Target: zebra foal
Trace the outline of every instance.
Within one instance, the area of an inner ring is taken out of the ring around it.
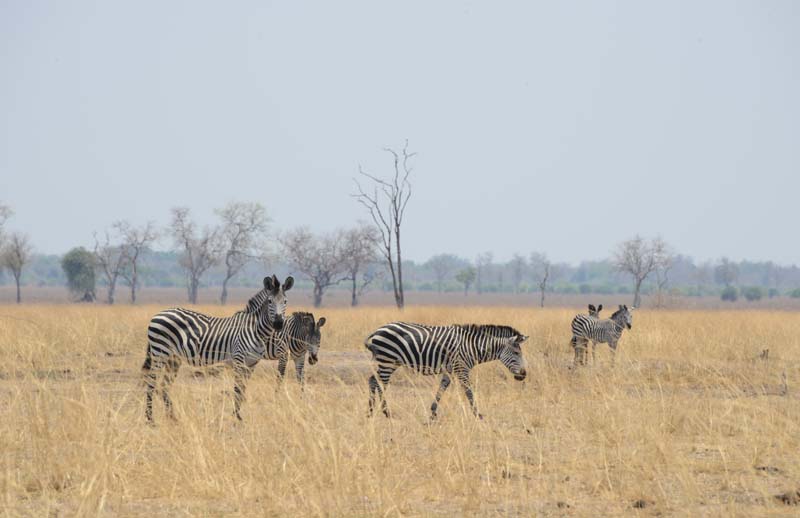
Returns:
[[[142,369],[146,385],[146,405],[145,416],[149,423],[153,421],[152,402],[159,375],[163,371],[161,394],[169,417],[174,418],[173,406],[168,391],[182,362],[195,366],[208,366],[221,363],[233,366],[235,376],[235,397],[234,414],[241,420],[240,411],[247,382],[256,363],[266,355],[268,346],[285,349],[284,341],[272,339],[283,327],[287,299],[285,293],[290,290],[294,282],[290,275],[282,286],[275,275],[263,278],[264,289],[250,299],[246,308],[229,317],[214,317],[183,308],[176,308],[163,311],[152,317],[148,327],[148,343],[145,360]]]
[[[304,372],[305,357],[308,352],[308,361],[311,366],[318,362],[318,353],[321,341],[321,335],[320,328],[326,323],[326,318],[322,317],[316,322],[313,314],[305,312],[294,312],[287,319],[282,330],[277,333],[277,337],[285,343],[288,354],[284,353],[278,357],[269,359],[278,359],[279,380],[283,379],[290,355],[295,365],[296,376],[302,387],[305,383]]]
[[[365,340],[365,347],[371,352],[373,359],[377,364],[377,375],[369,377],[369,415],[373,414],[377,394],[381,400],[383,414],[390,416],[384,394],[393,372],[403,365],[424,375],[442,374],[440,385],[431,407],[431,419],[436,419],[439,401],[451,383],[451,376],[455,375],[462,386],[474,414],[481,418],[474,401],[470,374],[473,367],[478,364],[499,359],[520,382],[526,378],[526,370],[521,345],[528,337],[508,326],[466,324],[466,325],[432,326],[402,322],[394,322],[380,327]]]
[[[595,351],[597,343],[607,343],[612,351],[612,363],[615,357],[616,348],[625,328],[632,329],[632,313],[635,308],[629,308],[625,305],[620,305],[618,310],[614,312],[609,319],[601,319],[597,317],[583,314],[575,316],[571,323],[572,333],[571,345],[574,349],[575,356],[574,361],[575,365],[587,363],[588,351],[588,343],[592,341],[592,362],[595,363]]]

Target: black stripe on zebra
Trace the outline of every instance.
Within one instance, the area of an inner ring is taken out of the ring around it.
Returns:
[[[183,308],[176,308],[163,311],[153,317],[148,327],[148,343],[145,361],[142,368],[146,384],[146,419],[152,423],[152,401],[159,374],[163,372],[161,394],[169,417],[174,418],[172,404],[168,391],[182,362],[195,366],[206,366],[221,363],[233,366],[235,374],[235,416],[241,420],[239,412],[244,398],[246,383],[258,361],[266,356],[275,357],[286,356],[288,352],[283,340],[269,339],[283,328],[287,301],[285,293],[292,287],[294,280],[289,276],[282,286],[275,275],[264,278],[264,288],[250,300],[246,309],[228,317],[214,317]],[[254,300],[262,301],[258,305]]]
[[[310,365],[316,364],[318,360],[318,353],[321,341],[321,333],[320,328],[325,324],[326,320],[324,316],[317,321],[312,313],[304,312],[294,312],[287,318],[282,330],[278,333],[276,338],[285,342],[289,354],[278,358],[279,362],[278,368],[279,379],[283,379],[289,355],[294,361],[297,378],[302,387],[304,383],[304,366],[306,353],[308,353],[308,360]]]
[[[440,385],[431,408],[431,419],[436,418],[439,401],[451,382],[451,375],[455,375],[461,384],[475,415],[481,418],[474,401],[470,375],[474,365],[495,360],[500,360],[519,381],[524,380],[526,376],[525,360],[522,354],[521,345],[528,337],[511,327],[507,326],[469,324],[465,325],[433,326],[402,322],[394,322],[380,327],[366,339],[365,346],[371,353],[377,365],[377,374],[369,378],[370,397],[369,402],[369,415],[374,411],[376,393],[381,399],[383,412],[388,418],[389,412],[384,396],[384,391],[394,371],[403,365],[424,375],[442,374]]]
[[[629,308],[625,305],[620,305],[617,311],[615,311],[609,319],[600,319],[596,317],[581,314],[574,317],[571,324],[572,332],[571,344],[574,348],[575,358],[575,364],[586,364],[588,355],[588,343],[592,341],[592,352],[593,364],[595,359],[595,351],[597,343],[608,343],[612,353],[612,361],[614,361],[615,353],[619,341],[625,328],[631,329],[633,308]]]

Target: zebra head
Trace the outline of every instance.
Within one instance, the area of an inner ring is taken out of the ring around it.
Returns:
[[[632,327],[632,313],[635,308],[628,308],[627,305],[619,305],[619,309],[612,315],[611,319],[615,321],[617,325],[631,329]]]
[[[505,339],[503,347],[500,353],[500,361],[514,376],[516,380],[521,381],[526,378],[526,363],[522,353],[521,344],[527,340],[528,336],[516,332],[510,337]]]
[[[599,314],[602,310],[604,305],[600,304],[595,308],[594,304],[589,304],[588,307],[588,315],[597,318],[599,318]]]
[[[269,323],[274,329],[279,330],[283,328],[287,298],[285,293],[293,286],[294,280],[292,276],[288,277],[282,286],[277,278],[274,274],[264,278],[264,290],[267,298],[263,308],[266,308],[267,319]]]
[[[318,353],[321,341],[321,334],[320,329],[326,322],[326,317],[320,317],[318,321],[313,326],[313,330],[309,336],[308,345],[309,364],[312,365],[316,364],[318,360]]]

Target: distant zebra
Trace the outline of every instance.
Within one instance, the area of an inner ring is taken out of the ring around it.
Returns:
[[[593,304],[588,304],[588,314],[590,317],[599,318],[599,315],[603,308],[603,304],[599,304],[597,308]],[[573,348],[575,348],[577,343],[575,335],[573,336],[570,343]]]
[[[297,378],[301,385],[304,385],[304,365],[306,352],[308,352],[308,360],[310,365],[316,364],[318,360],[318,355],[321,339],[320,329],[326,322],[325,316],[316,321],[314,315],[306,312],[294,312],[286,321],[282,330],[276,334],[280,339],[285,341],[289,354],[283,354],[277,358],[267,358],[271,359],[278,359],[279,379],[283,379],[290,354],[295,365]]]
[[[148,327],[148,344],[145,361],[142,368],[146,384],[146,419],[152,423],[152,401],[159,372],[164,370],[161,393],[169,417],[174,418],[173,408],[168,391],[183,360],[193,366],[207,366],[220,363],[232,365],[235,373],[235,416],[240,419],[240,408],[243,401],[246,384],[256,363],[265,356],[274,352],[266,349],[285,347],[282,341],[269,338],[282,329],[287,299],[285,293],[293,287],[294,278],[288,277],[282,286],[275,275],[264,278],[264,289],[250,300],[245,310],[240,311],[229,317],[213,317],[187,309],[179,308],[162,311],[152,318]]]
[[[478,364],[499,359],[520,382],[526,378],[525,361],[522,354],[521,345],[528,337],[508,326],[466,324],[468,325],[430,326],[411,323],[395,322],[380,327],[366,339],[365,345],[377,363],[377,377],[373,374],[369,379],[370,398],[369,403],[369,415],[373,415],[376,393],[381,397],[383,414],[390,416],[383,392],[394,371],[404,365],[424,375],[442,374],[440,385],[431,408],[431,420],[436,418],[439,401],[451,382],[450,376],[454,374],[462,385],[473,412],[477,417],[481,418],[474,401],[470,377],[471,369]]]
[[[619,341],[625,328],[631,329],[633,308],[629,309],[626,305],[620,305],[618,310],[614,312],[610,319],[599,319],[595,317],[584,315],[578,315],[573,319],[571,327],[573,336],[571,341],[575,354],[575,365],[586,364],[588,353],[587,348],[590,340],[592,343],[592,358],[594,364],[596,343],[608,343],[612,353],[612,361],[614,360],[616,349]]]

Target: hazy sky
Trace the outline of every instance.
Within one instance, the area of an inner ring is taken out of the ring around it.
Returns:
[[[90,245],[92,233],[119,219],[167,223],[171,206],[188,205],[203,222],[213,221],[213,209],[233,200],[259,201],[267,207],[277,230],[303,224],[324,232],[366,216],[350,195],[359,163],[375,174],[389,174],[391,164],[383,146],[400,147],[406,137],[418,154],[405,230],[406,257],[422,261],[439,251],[470,257],[488,249],[503,261],[516,252],[546,251],[553,259],[571,261],[606,257],[616,242],[636,234],[661,235],[680,252],[705,260],[724,256],[800,263],[797,225],[800,184],[800,2],[462,2],[429,1],[299,2],[57,2],[0,0],[0,199],[17,212],[7,227],[30,232],[38,251],[60,253],[77,244]]]

